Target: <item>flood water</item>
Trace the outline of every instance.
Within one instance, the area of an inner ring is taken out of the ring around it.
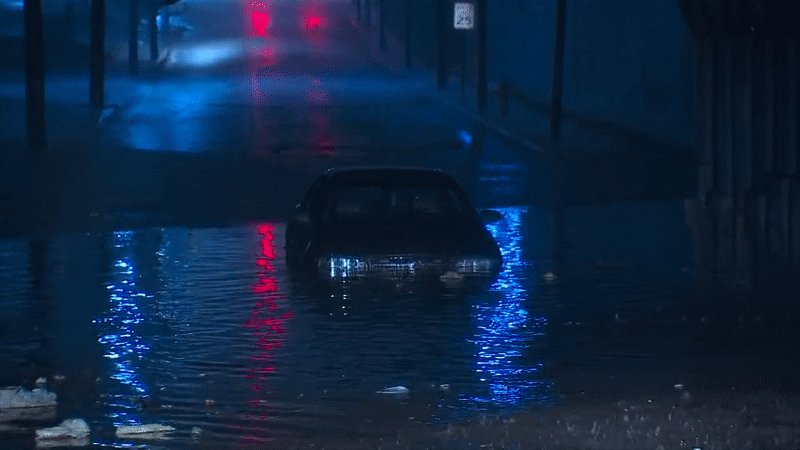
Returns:
[[[797,391],[798,358],[789,349],[797,336],[791,311],[753,311],[730,297],[727,309],[706,310],[690,274],[692,245],[683,225],[681,202],[657,202],[567,210],[559,220],[548,210],[526,207],[501,208],[505,220],[489,226],[501,246],[506,265],[492,286],[482,292],[410,292],[401,288],[376,291],[345,285],[323,288],[289,277],[283,259],[284,223],[251,223],[225,228],[147,228],[107,232],[73,233],[0,241],[0,385],[32,385],[41,376],[58,395],[57,421],[78,416],[89,422],[95,447],[127,447],[135,442],[114,438],[114,425],[164,423],[178,428],[172,440],[153,443],[151,448],[301,446],[374,438],[417,435],[489,413],[514,413],[588,401],[671,392],[679,382],[695,390],[766,389]],[[0,429],[0,439],[12,448],[32,447],[36,423],[22,422]],[[388,395],[375,392],[395,385],[408,387],[408,395]]]

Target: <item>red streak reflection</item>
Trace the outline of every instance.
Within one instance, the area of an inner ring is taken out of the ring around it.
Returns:
[[[257,352],[249,356],[254,365],[246,372],[246,377],[250,382],[250,391],[254,396],[247,401],[254,409],[251,414],[245,414],[243,418],[245,422],[266,422],[268,418],[266,409],[269,405],[267,398],[261,398],[267,390],[265,384],[276,370],[274,363],[274,353],[283,346],[287,330],[286,323],[293,315],[291,311],[280,312],[286,307],[281,301],[285,298],[280,294],[277,280],[274,276],[275,268],[273,262],[276,258],[274,247],[274,224],[262,224],[257,226],[257,231],[261,238],[260,242],[261,252],[256,261],[258,269],[258,279],[252,290],[257,297],[248,319],[243,325],[255,338]],[[249,441],[261,439],[254,435],[247,435],[243,438]],[[253,428],[247,428],[250,433],[254,432]]]

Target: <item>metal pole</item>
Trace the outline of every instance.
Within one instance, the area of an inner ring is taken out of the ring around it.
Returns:
[[[90,102],[93,107],[102,107],[104,103],[105,59],[105,0],[92,0],[91,5],[91,43],[90,47],[91,51],[90,66]]]
[[[159,9],[158,2],[151,0],[148,10],[149,48],[151,61],[157,61],[159,56],[158,28],[157,21],[158,11]]]
[[[169,43],[171,39],[170,40],[171,28],[171,9],[170,5],[167,5],[162,8],[162,31],[161,29],[162,34],[165,38],[165,42]]]
[[[382,52],[387,49],[386,24],[386,17],[387,9],[386,0],[379,0],[378,6],[379,8],[378,38],[379,44],[379,50]]]
[[[552,96],[551,103],[550,134],[551,140],[556,141],[560,138],[562,113],[562,100],[564,59],[566,16],[566,0],[557,0],[556,23],[553,62]]]
[[[447,88],[448,81],[447,64],[447,37],[448,27],[447,14],[449,1],[445,0],[437,0],[436,20],[437,36],[437,84],[438,88],[443,90]]]
[[[129,72],[133,75],[138,74],[138,64],[139,60],[138,49],[138,32],[140,16],[139,11],[139,0],[129,0],[129,34],[128,38],[129,44]]]
[[[487,0],[477,0],[476,10],[477,22],[478,53],[477,56],[477,102],[478,110],[482,112],[486,111],[488,107],[487,43],[488,18],[487,15]]]
[[[74,38],[75,26],[75,0],[68,0],[65,6],[64,13],[64,28],[65,30],[64,35],[70,38]]]
[[[41,0],[25,0],[24,5],[26,86],[26,110],[27,142],[30,149],[37,152],[45,150],[46,144],[45,99],[44,44]]]
[[[405,0],[404,5],[404,57],[405,69],[412,69],[412,39],[413,17],[413,9],[412,0]]]

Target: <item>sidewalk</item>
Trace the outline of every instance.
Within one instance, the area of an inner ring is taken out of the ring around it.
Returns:
[[[562,200],[568,203],[588,203],[623,200],[691,197],[695,191],[697,169],[694,155],[691,148],[659,141],[614,125],[573,117],[566,111],[562,119],[560,140],[554,143],[550,138],[550,113],[545,107],[510,96],[506,113],[502,111],[498,86],[490,86],[488,111],[478,112],[475,86],[465,85],[462,95],[460,78],[451,77],[447,90],[441,92],[441,97],[455,108],[491,130],[503,139],[516,143],[531,153],[533,157],[547,161],[556,175]]]
[[[47,141],[50,149],[76,148],[94,142],[99,124],[121,107],[130,102],[136,91],[135,86],[161,72],[172,52],[172,47],[179,41],[161,42],[159,56],[155,61],[150,58],[148,42],[139,40],[139,70],[136,76],[128,74],[127,44],[107,40],[105,79],[105,105],[100,110],[89,105],[89,50],[86,44],[72,40],[57,42],[51,38],[46,41],[45,70],[45,105]],[[24,43],[22,36],[1,36],[0,43],[6,50],[0,61],[0,114],[4,118],[0,133],[0,147],[7,151],[26,151],[25,84],[25,74],[23,52]]]
[[[103,108],[99,109],[91,107],[89,100],[89,73],[71,72],[50,72],[45,74],[45,99],[46,133],[49,150],[76,147],[95,141],[99,125],[116,111],[132,101],[137,91],[136,87],[153,75],[157,70],[156,65],[147,66],[143,65],[139,76],[132,76],[120,70],[107,71],[105,85],[105,100]],[[25,83],[23,71],[0,71],[0,115],[4,118],[0,134],[0,146],[6,151],[25,151],[27,146],[26,141],[26,116]]]
[[[87,62],[79,59],[66,64],[67,54],[60,61],[46,60],[45,83],[45,127],[47,150],[37,155],[28,148],[26,124],[25,73],[19,58],[15,58],[16,45],[13,38],[0,38],[0,43],[10,46],[0,73],[0,115],[3,119],[0,129],[0,233],[19,233],[39,227],[48,228],[52,222],[79,223],[81,215],[86,216],[96,205],[98,197],[108,196],[99,190],[97,166],[106,165],[102,170],[110,180],[115,175],[107,176],[119,163],[89,164],[95,160],[99,148],[107,150],[112,143],[103,138],[103,126],[117,114],[135,101],[142,85],[160,74],[170,52],[170,48],[163,45],[159,61],[151,61],[144,45],[140,43],[140,68],[138,77],[127,73],[127,52],[124,56],[113,46],[108,47],[105,81],[105,102],[102,108],[91,107],[89,99],[89,70]],[[123,201],[134,201],[140,189],[132,189],[133,195],[125,195]],[[8,222],[14,218],[14,228]]]
[[[479,113],[477,106],[476,86],[468,80],[463,83],[456,67],[451,69],[447,89],[438,91],[438,98],[482,126],[500,139],[520,146],[534,161],[534,167],[540,166],[556,184],[553,188],[561,194],[558,202],[579,204],[625,200],[692,197],[696,191],[697,162],[692,148],[673,143],[663,142],[613,124],[574,116],[568,111],[564,112],[561,125],[561,137],[557,143],[551,142],[549,107],[523,98],[510,88],[506,112],[501,109],[501,90],[497,83],[489,84],[489,110]],[[398,47],[399,43],[390,39],[389,48],[381,52],[378,47],[376,30],[362,28],[351,16],[351,23],[360,36],[365,50],[385,69],[394,73],[427,80],[434,90],[436,85],[435,68],[417,66],[409,71],[402,65],[402,49]],[[530,176],[532,180],[542,173]]]

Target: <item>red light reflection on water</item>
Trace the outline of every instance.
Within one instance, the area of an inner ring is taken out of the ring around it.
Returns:
[[[325,154],[333,154],[336,150],[336,141],[333,135],[329,117],[325,111],[312,110],[309,117],[311,125],[310,136],[312,139],[311,143],[318,153]]]
[[[267,410],[269,403],[265,397],[266,383],[275,371],[274,352],[280,349],[283,345],[287,331],[285,323],[293,317],[292,311],[283,311],[286,307],[281,301],[285,298],[280,292],[278,282],[274,275],[275,269],[273,262],[276,258],[274,246],[274,224],[261,224],[256,228],[260,238],[260,253],[256,260],[258,271],[258,279],[252,290],[256,297],[255,303],[248,319],[243,325],[255,338],[256,350],[249,358],[253,365],[248,369],[246,376],[250,384],[249,389],[252,396],[247,403],[253,408],[252,412],[243,416],[244,422],[266,422],[268,418]],[[256,430],[251,427],[246,428],[249,434],[242,438],[247,441],[260,441],[264,439],[255,435]],[[261,427],[260,431],[267,431]]]

